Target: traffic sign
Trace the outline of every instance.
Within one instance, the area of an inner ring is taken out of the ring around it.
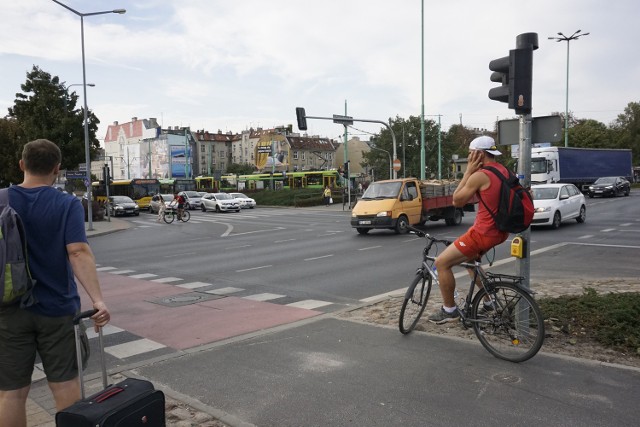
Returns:
[[[393,170],[397,172],[398,171],[401,169],[401,161],[399,159],[395,159],[394,161],[393,159]]]

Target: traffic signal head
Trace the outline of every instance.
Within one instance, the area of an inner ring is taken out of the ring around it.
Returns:
[[[301,107],[296,107],[296,112],[297,122],[299,130],[308,130],[307,126],[306,119],[305,109]]]
[[[348,179],[349,179],[349,173],[350,173],[349,169],[349,165],[350,161],[348,161],[344,163],[344,177]]]
[[[492,72],[490,79],[493,82],[501,83],[502,86],[491,88],[488,95],[490,99],[502,102],[507,102],[510,109],[514,109],[517,114],[528,114],[531,112],[532,84],[532,59],[533,55],[532,48],[522,48],[509,51],[509,56],[490,61],[489,68]]]

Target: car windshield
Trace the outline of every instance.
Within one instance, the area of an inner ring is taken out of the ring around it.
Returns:
[[[164,201],[167,202],[172,201],[174,198],[175,197],[171,194],[163,194],[161,195]]]
[[[114,196],[113,195],[112,200],[114,203],[133,203],[133,200],[130,198],[126,196]]]
[[[231,193],[232,196],[236,198],[248,199],[248,196],[245,195],[241,193]]]
[[[187,197],[192,198],[196,198],[201,197],[199,193],[195,191],[185,191],[184,193]]]
[[[229,195],[230,194],[222,193],[219,193],[215,195],[218,200],[229,200],[234,198]]]
[[[198,196],[202,197],[203,196],[208,193],[204,192],[198,192]]]
[[[536,188],[532,188],[533,196],[533,200],[545,200],[556,199],[558,194],[559,188]]]
[[[597,179],[595,182],[595,184],[611,184],[615,183],[615,178],[613,177],[604,177]]]

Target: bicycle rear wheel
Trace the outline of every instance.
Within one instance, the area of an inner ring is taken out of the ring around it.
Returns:
[[[171,211],[167,210],[164,214],[163,217],[165,223],[170,224],[174,221],[175,217],[174,213]]]
[[[399,316],[399,329],[401,333],[406,334],[410,333],[415,327],[425,309],[430,294],[432,283],[432,278],[428,273],[424,274],[419,270],[406,292]]]
[[[190,217],[190,212],[188,210],[184,210],[182,213],[181,217],[181,221],[185,222],[189,221]]]
[[[471,311],[474,332],[483,346],[493,355],[498,358],[513,362],[523,362],[534,356],[540,349],[544,340],[544,322],[541,310],[533,298],[525,291],[512,284],[504,283],[492,285],[490,292],[483,288],[475,296],[472,304]],[[490,308],[484,306],[484,302],[487,297],[491,299],[492,303]]]

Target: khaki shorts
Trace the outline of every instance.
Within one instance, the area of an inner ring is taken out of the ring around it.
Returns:
[[[52,317],[41,316],[15,306],[0,308],[0,390],[15,390],[30,385],[37,351],[40,356],[48,382],[62,382],[74,379],[78,375],[75,346],[75,338],[72,320],[74,316]]]
[[[489,237],[478,232],[472,227],[464,234],[454,241],[456,248],[470,260],[474,260],[483,255],[492,248],[504,242],[508,237],[510,233],[501,233],[501,235]]]

